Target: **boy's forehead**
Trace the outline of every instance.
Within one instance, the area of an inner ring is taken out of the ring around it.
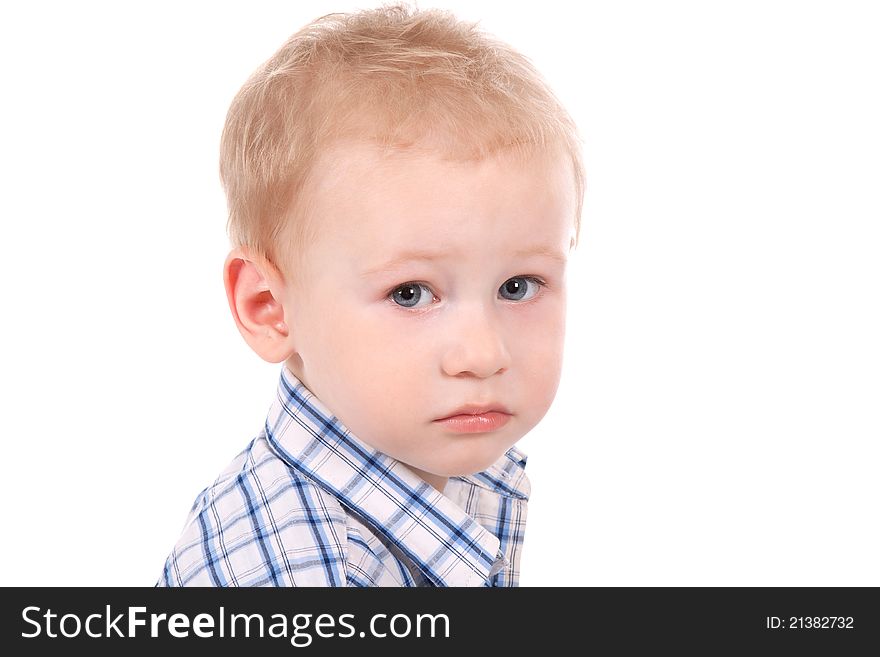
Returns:
[[[499,181],[510,180],[510,186],[515,189],[524,181],[540,181],[542,189],[551,194],[569,197],[575,188],[571,165],[558,149],[537,149],[532,153],[500,151],[486,158],[464,160],[451,158],[443,151],[423,145],[415,145],[404,148],[384,148],[370,141],[343,141],[322,149],[315,161],[306,187],[312,202],[321,205],[336,204],[340,201],[393,202],[413,196],[420,201],[439,195],[444,202],[454,202],[456,198],[443,198],[442,193],[450,191],[479,191],[488,179],[497,185]]]
[[[564,261],[574,225],[574,198],[571,174],[563,159],[543,152],[527,162],[501,155],[479,161],[455,161],[444,158],[442,153],[428,150],[384,150],[370,143],[345,143],[324,151],[316,164],[309,194],[317,240],[350,256],[362,274],[385,271],[410,260],[454,262],[473,255],[474,247],[491,240],[494,253],[516,256],[536,255]]]

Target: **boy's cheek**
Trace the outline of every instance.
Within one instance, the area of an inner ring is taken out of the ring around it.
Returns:
[[[424,360],[425,347],[413,333],[399,332],[392,327],[370,322],[359,321],[358,317],[331,316],[327,318],[327,329],[323,334],[325,359],[334,363],[339,376],[370,389],[398,388],[414,376],[422,376],[419,361]]]
[[[535,307],[534,312],[524,313],[515,319],[511,327],[511,334],[516,337],[521,344],[521,349],[525,349],[529,352],[540,352],[543,359],[549,355],[559,353],[561,358],[561,351],[565,336],[565,327],[566,323],[564,302],[557,301],[548,307],[541,308]]]

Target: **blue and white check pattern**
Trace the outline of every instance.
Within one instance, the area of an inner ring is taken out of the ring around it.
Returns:
[[[517,586],[530,485],[524,471],[526,457],[514,447],[488,470],[466,477],[450,478],[443,493],[438,492],[402,464],[359,440],[284,366],[277,391],[263,431],[197,499],[156,586]]]

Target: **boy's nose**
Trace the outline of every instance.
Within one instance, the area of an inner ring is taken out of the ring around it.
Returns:
[[[442,367],[445,374],[451,376],[474,376],[480,378],[486,378],[506,370],[510,365],[510,356],[499,327],[490,309],[472,307],[463,309],[455,326],[451,328],[442,362]]]

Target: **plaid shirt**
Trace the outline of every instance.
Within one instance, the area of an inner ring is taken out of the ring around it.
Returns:
[[[530,485],[524,471],[526,457],[514,447],[487,470],[470,476],[450,478],[442,494],[394,459],[370,447],[351,434],[286,367],[282,367],[278,390],[263,430],[196,501],[156,586],[517,586]]]

